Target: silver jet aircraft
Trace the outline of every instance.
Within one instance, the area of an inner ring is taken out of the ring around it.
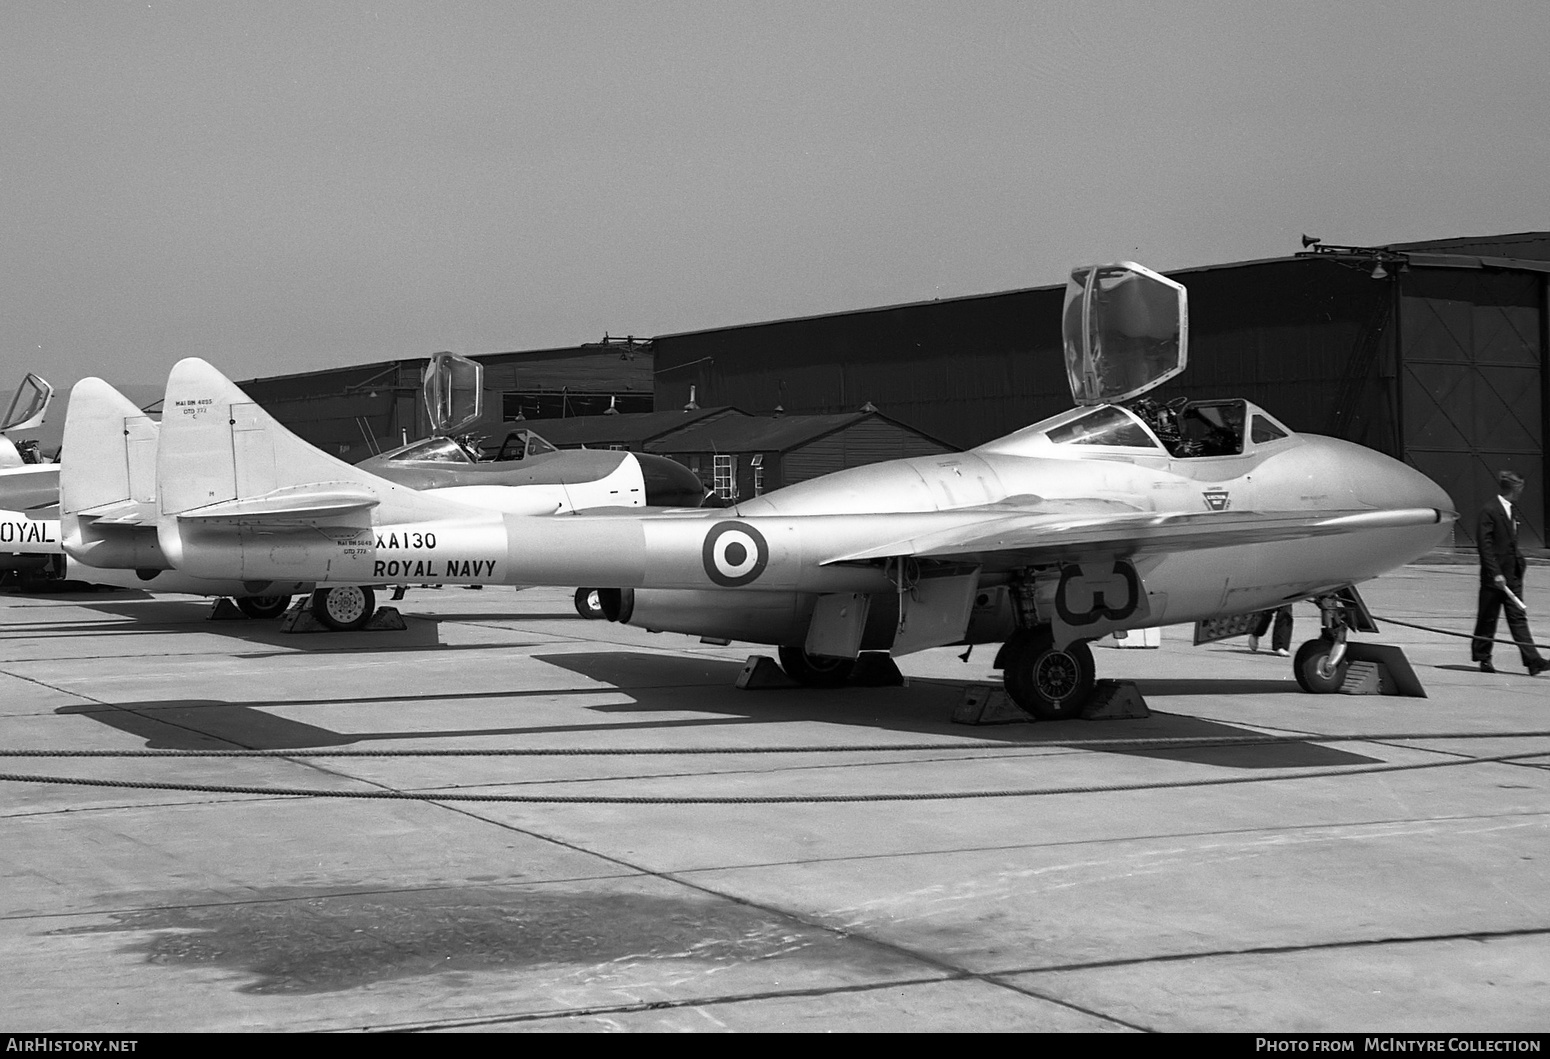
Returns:
[[[0,543],[14,538],[25,552],[67,554],[67,578],[146,591],[230,596],[248,617],[265,618],[282,614],[295,593],[313,592],[313,614],[331,628],[358,628],[374,613],[374,595],[371,585],[318,586],[306,581],[265,582],[260,593],[241,580],[199,578],[173,569],[157,545],[155,479],[159,424],[103,380],[89,378],[73,387],[65,428],[65,448],[77,454],[57,477],[57,490],[45,512],[0,511]],[[560,451],[530,431],[520,431],[507,438],[507,451],[518,440],[524,450],[483,461],[467,442],[442,434],[381,455],[365,462],[384,477],[425,489],[445,488],[447,497],[505,513],[541,514],[601,507],[613,508],[701,501],[705,490],[695,474],[663,457],[608,451]],[[445,353],[427,370],[427,391],[441,397],[453,392],[474,411],[459,422],[435,410],[432,428],[459,428],[478,415],[480,365]],[[473,391],[450,384],[452,368],[468,368]]]
[[[169,375],[158,464],[158,542],[172,566],[198,576],[269,582],[391,583],[400,581],[603,586],[609,616],[644,628],[776,645],[787,673],[808,684],[840,683],[862,651],[905,653],[948,644],[1002,643],[997,662],[1013,700],[1042,719],[1075,716],[1095,681],[1088,641],[1111,632],[1249,613],[1303,598],[1319,600],[1326,630],[1297,653],[1296,675],[1309,690],[1338,689],[1350,616],[1336,593],[1427,553],[1447,535],[1457,514],[1444,490],[1397,460],[1347,442],[1295,433],[1256,405],[1240,400],[1150,406],[1139,395],[1185,369],[1188,305],[1183,287],[1132,262],[1076,270],[1068,287],[1065,321],[1067,369],[1079,407],[962,454],[900,460],[844,471],[771,493],[728,510],[531,517],[493,512],[396,485],[333,459],[294,437],[203,360],[182,360]]]

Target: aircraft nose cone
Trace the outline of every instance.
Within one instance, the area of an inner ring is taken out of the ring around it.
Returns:
[[[708,493],[699,477],[686,467],[666,457],[636,452],[635,457],[640,464],[648,506],[675,507],[699,507]]]
[[[1360,500],[1376,508],[1389,509],[1432,508],[1446,515],[1456,513],[1456,506],[1447,492],[1429,477],[1412,466],[1374,451],[1353,446],[1351,450],[1357,455],[1351,467],[1354,489]]]

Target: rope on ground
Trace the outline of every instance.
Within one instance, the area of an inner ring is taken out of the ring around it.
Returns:
[[[311,788],[186,784],[0,773],[0,781],[199,793],[365,800],[393,800],[437,803],[452,802],[601,805],[746,805],[859,803],[981,799],[1164,790],[1399,772],[1529,759],[1550,756],[1550,749],[1532,752],[1409,764],[1316,770],[1297,773],[1107,785],[1034,788],[981,791],[898,793],[843,795],[698,796],[621,796],[428,793],[393,790],[339,791]]]
[[[1037,742],[976,741],[930,743],[616,748],[559,747],[555,748],[364,749],[360,748],[228,749],[0,749],[0,758],[420,758],[740,755],[964,751],[997,750],[1166,748],[1175,749],[1272,745],[1298,743],[1311,744],[1446,740],[1550,738],[1550,729],[1501,732],[1412,732],[1328,735],[1279,735],[1265,734],[1041,740]]]
[[[1465,633],[1407,622],[1392,618],[1372,614],[1373,620],[1409,628],[1436,633],[1442,635],[1470,640],[1485,639],[1476,637],[1471,633]],[[1516,641],[1494,638],[1489,640],[1489,643],[1515,647],[1523,646]],[[1534,643],[1527,645],[1539,649],[1550,650],[1550,645]]]

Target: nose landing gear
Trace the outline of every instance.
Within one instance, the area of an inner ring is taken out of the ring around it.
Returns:
[[[1348,666],[1344,658],[1346,646],[1342,627],[1339,640],[1332,640],[1323,636],[1306,642],[1298,649],[1294,659],[1294,676],[1302,690],[1311,693],[1328,693],[1338,691],[1343,686]]]
[[[1295,679],[1305,692],[1321,694],[1340,691],[1343,687],[1353,660],[1348,653],[1347,635],[1352,631],[1368,633],[1377,632],[1377,627],[1354,586],[1348,586],[1335,592],[1316,597],[1313,601],[1319,606],[1323,629],[1319,638],[1305,642],[1297,651],[1293,667]]]

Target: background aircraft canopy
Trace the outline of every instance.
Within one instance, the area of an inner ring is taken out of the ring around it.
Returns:
[[[1185,287],[1136,263],[1121,263],[1077,268],[1068,280],[1063,321],[1063,335],[1067,369],[1073,398],[1078,405],[1115,403],[1131,399],[1155,387],[1183,371],[1187,361],[1187,297]]]
[[[53,387],[35,374],[28,373],[18,388],[4,418],[0,423],[0,432],[29,429],[41,423],[54,391]]]
[[[477,420],[482,413],[482,364],[446,351],[433,355],[423,378],[423,391],[432,434],[451,435]]]
[[[5,436],[6,432],[29,429],[42,423],[54,391],[53,387],[35,374],[28,373],[18,388],[4,417],[0,422],[0,469],[12,469],[24,466],[37,458],[35,445],[31,446],[31,456],[24,456],[11,439]]]

